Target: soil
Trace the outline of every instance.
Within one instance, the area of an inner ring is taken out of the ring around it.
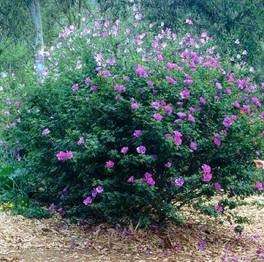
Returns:
[[[149,230],[141,230],[133,228],[114,228],[104,224],[96,226],[79,226],[71,224],[66,220],[56,216],[49,219],[38,220],[34,219],[27,219],[21,216],[13,216],[7,212],[0,213],[0,261],[61,261],[66,262],[71,261],[112,261],[116,262],[121,261],[199,261],[264,261],[264,197],[246,199],[247,205],[240,206],[237,210],[241,216],[247,216],[250,220],[245,226],[244,231],[240,234],[234,231],[235,224],[223,223],[219,220],[212,219],[202,215],[198,215],[190,209],[185,211],[188,218],[187,223],[181,226],[170,225],[164,230],[153,228]],[[253,205],[254,201],[262,204]]]

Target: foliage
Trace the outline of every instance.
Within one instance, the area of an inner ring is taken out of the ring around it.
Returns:
[[[239,38],[241,49],[247,51],[246,61],[255,67],[258,78],[263,80],[263,33],[264,6],[262,0],[244,0],[242,1],[230,0],[171,0],[167,1],[159,0],[128,1],[118,0],[109,0],[105,1],[99,1],[102,10],[109,10],[115,17],[127,15],[127,11],[135,5],[140,4],[142,14],[151,21],[157,24],[164,23],[166,27],[172,28],[176,30],[181,30],[182,26],[181,20],[191,18],[193,26],[197,32],[207,31],[214,36],[222,54],[229,56],[233,56],[237,54],[237,44],[234,43]]]
[[[138,21],[128,20],[126,27],[119,21],[96,20],[80,30],[70,26],[61,33],[56,47],[45,53],[49,62],[46,80],[42,85],[37,84],[30,78],[23,88],[17,88],[19,96],[6,99],[8,108],[4,118],[4,137],[9,149],[20,162],[21,168],[30,180],[22,186],[30,197],[44,203],[51,204],[50,210],[57,211],[63,215],[74,216],[92,221],[107,221],[113,223],[138,223],[142,226],[146,226],[153,222],[165,222],[168,218],[177,222],[182,221],[180,208],[189,203],[211,215],[222,213],[225,206],[231,205],[228,201],[221,201],[215,205],[213,211],[203,206],[201,202],[205,198],[224,193],[234,196],[250,195],[255,191],[255,182],[263,183],[263,176],[255,177],[252,173],[252,161],[258,152],[261,158],[263,151],[263,140],[262,135],[263,117],[260,113],[261,102],[257,97],[262,90],[249,79],[250,73],[242,68],[238,71],[225,61],[221,62],[206,32],[199,37],[188,35],[180,37],[167,28],[156,35],[146,30],[146,26]]]

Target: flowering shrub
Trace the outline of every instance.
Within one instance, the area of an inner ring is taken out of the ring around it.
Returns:
[[[15,148],[22,165],[35,176],[33,196],[40,201],[51,204],[51,209],[66,215],[101,221],[129,223],[131,220],[144,226],[154,221],[164,221],[168,219],[180,220],[180,209],[184,204],[193,203],[196,208],[201,208],[205,197],[228,194],[232,196],[246,195],[263,190],[263,174],[254,175],[253,158],[263,157],[263,125],[262,100],[260,96],[261,88],[239,73],[230,72],[230,64],[222,64],[206,33],[196,37],[187,34],[181,38],[168,29],[164,29],[157,35],[148,32],[140,22],[131,23],[128,30],[118,21],[112,23],[98,20],[79,31],[72,27],[66,28],[57,44],[44,54],[49,61],[45,74],[46,78],[42,85],[31,84],[21,91],[19,107],[15,102],[10,105],[10,113],[5,116],[6,133],[5,137],[11,148]],[[211,214],[215,215],[221,213],[229,204],[229,200],[225,199],[211,206]]]

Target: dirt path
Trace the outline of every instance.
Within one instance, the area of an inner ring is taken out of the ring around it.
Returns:
[[[152,230],[147,232],[138,230],[136,232],[132,229],[123,230],[119,229],[115,229],[102,225],[91,228],[74,226],[59,218],[54,218],[42,220],[34,220],[26,219],[20,216],[12,216],[7,213],[0,213],[0,261],[88,261],[193,261],[264,261],[264,209],[257,206],[246,205],[239,207],[239,211],[240,215],[247,215],[251,220],[251,224],[245,225],[245,230],[240,237],[233,230],[233,226],[216,224],[214,220],[207,218],[203,216],[195,217],[190,213],[189,220],[187,224],[181,227],[171,226],[163,232]],[[264,199],[257,199],[263,203]],[[198,219],[203,222],[198,223]]]

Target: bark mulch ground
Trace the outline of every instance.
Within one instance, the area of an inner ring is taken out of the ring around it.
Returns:
[[[250,223],[245,225],[245,230],[241,235],[234,232],[234,225],[219,223],[215,220],[202,215],[194,214],[192,210],[185,210],[189,220],[184,226],[169,226],[166,230],[154,229],[146,231],[131,228],[125,229],[113,228],[106,225],[100,225],[95,227],[79,226],[73,225],[58,217],[43,220],[27,219],[20,216],[13,216],[5,212],[0,213],[0,261],[68,261],[112,261],[116,262],[121,261],[222,261],[264,261],[264,211],[263,206],[264,198],[249,198],[248,203],[259,201],[263,205],[255,205],[251,204],[240,206],[238,210],[240,215],[245,215],[250,219]]]

